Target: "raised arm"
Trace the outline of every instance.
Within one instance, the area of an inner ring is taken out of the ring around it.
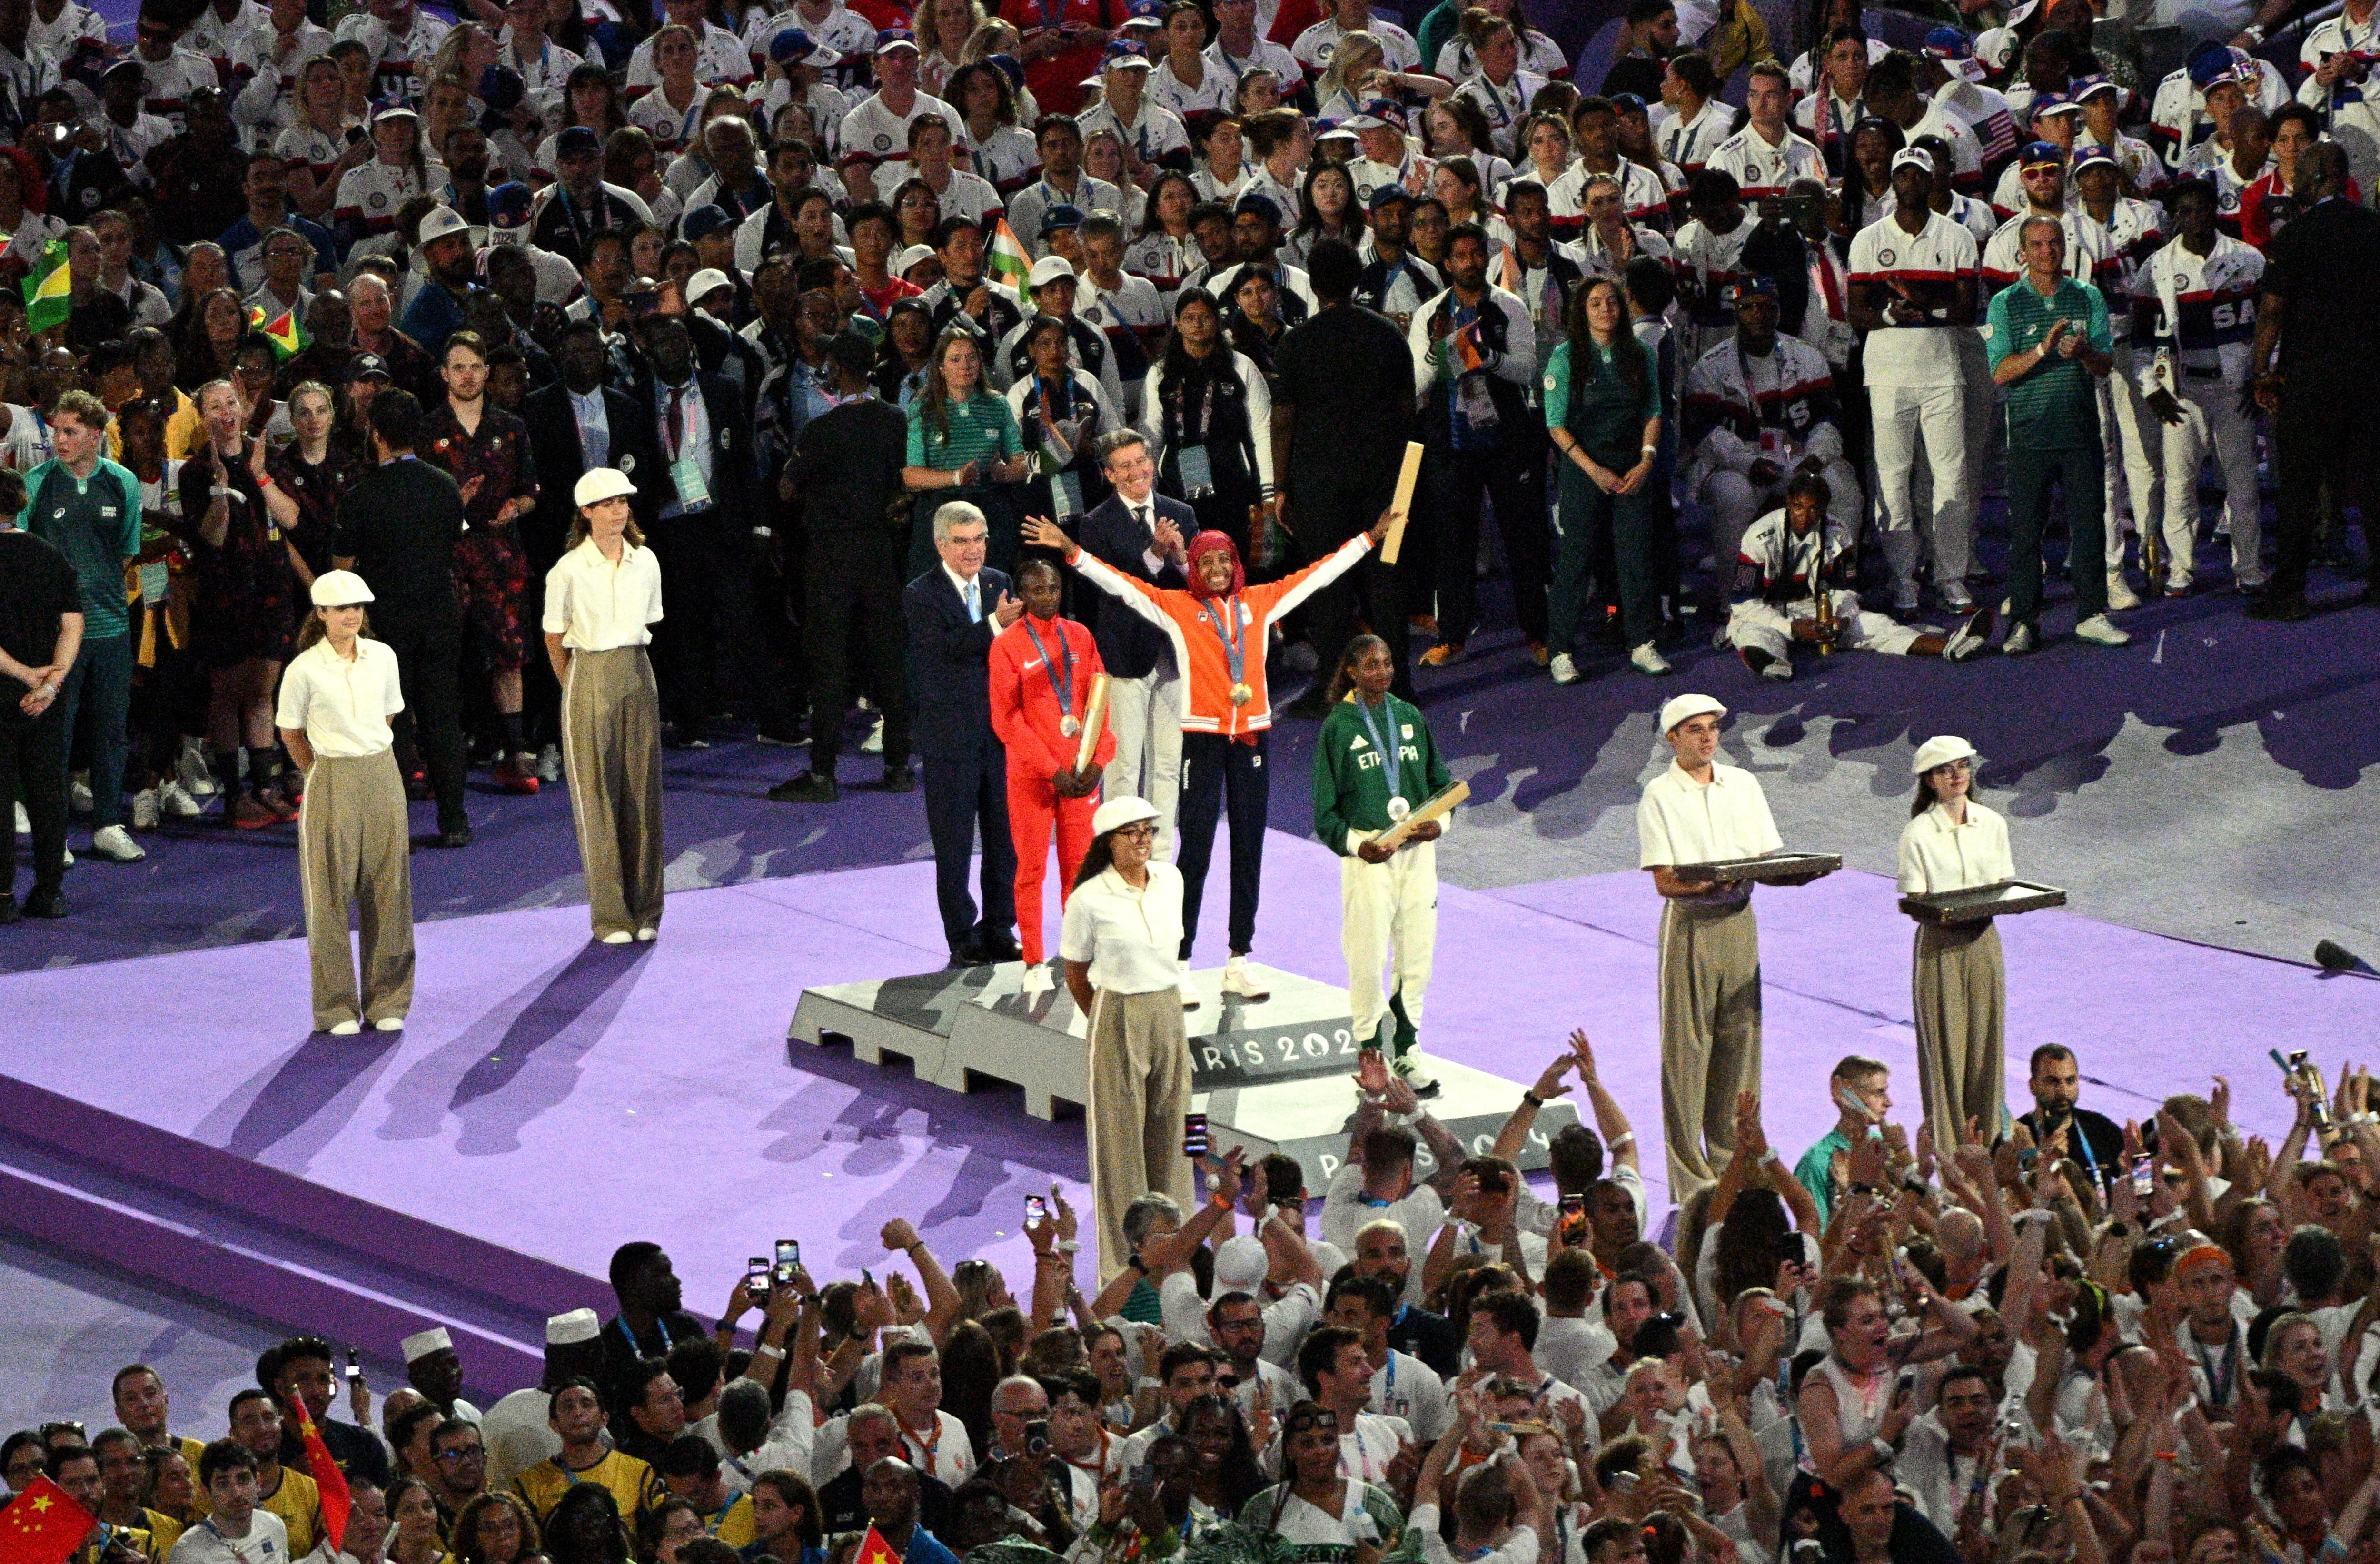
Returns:
[[[905,1253],[917,1269],[927,1298],[924,1323],[934,1344],[940,1348],[956,1321],[963,1305],[957,1291],[929,1246],[919,1238],[913,1225],[905,1218],[894,1218],[884,1225],[880,1237],[886,1251]]]

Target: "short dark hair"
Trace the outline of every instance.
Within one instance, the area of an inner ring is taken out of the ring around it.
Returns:
[[[1326,1312],[1344,1298],[1352,1297],[1364,1302],[1377,1318],[1393,1318],[1401,1300],[1398,1290],[1384,1279],[1347,1275],[1330,1282],[1326,1298]]]
[[[1537,1305],[1525,1293],[1511,1289],[1500,1289],[1482,1293],[1472,1300],[1471,1317],[1476,1319],[1484,1315],[1502,1332],[1519,1335],[1524,1352],[1533,1352],[1538,1331],[1540,1316]]]
[[[1354,249],[1342,240],[1324,237],[1314,245],[1307,261],[1308,284],[1319,299],[1343,304],[1351,298],[1363,272],[1364,264]]]
[[[410,1405],[388,1419],[386,1431],[391,1445],[400,1450],[411,1444],[423,1424],[441,1424],[446,1419],[437,1407],[426,1401],[416,1405]]]
[[[554,1414],[560,1396],[573,1389],[582,1389],[594,1398],[599,1408],[609,1410],[607,1399],[593,1378],[581,1375],[565,1378],[553,1385],[549,1393],[549,1419]]]
[[[882,201],[867,201],[853,207],[844,218],[845,232],[854,236],[864,224],[873,221],[884,224],[897,239],[901,230],[899,222],[892,209]]]
[[[1296,1364],[1299,1379],[1310,1396],[1319,1393],[1319,1375],[1334,1370],[1341,1352],[1349,1345],[1361,1346],[1361,1339],[1356,1332],[1342,1327],[1325,1326],[1311,1331],[1299,1346]]]
[[[708,1479],[718,1472],[721,1463],[718,1450],[701,1435],[689,1430],[679,1434],[661,1451],[658,1471],[663,1477],[686,1477]]]
[[[1544,1299],[1548,1310],[1567,1313],[1582,1310],[1593,1296],[1599,1272],[1590,1254],[1575,1247],[1561,1249],[1547,1262],[1543,1280]]]
[[[2029,1056],[2028,1074],[2037,1073],[2044,1060],[2059,1062],[2073,1061],[2076,1057],[2071,1049],[2061,1044],[2053,1042],[2038,1045]]]
[[[373,397],[369,411],[369,420],[373,433],[393,451],[410,451],[418,442],[424,419],[419,403],[410,391],[392,389]]]
[[[50,1447],[44,1458],[44,1473],[54,1481],[57,1480],[67,1465],[79,1461],[88,1460],[97,1463],[96,1452],[88,1445],[79,1443],[67,1443]]]
[[[1676,11],[1675,0],[1631,0],[1626,12],[1627,22],[1633,26],[1642,26],[1657,20],[1664,14]]]
[[[257,1469],[258,1462],[253,1453],[237,1440],[226,1437],[209,1442],[202,1449],[198,1465],[198,1475],[200,1487],[209,1487],[214,1475],[244,1470],[253,1473]]]

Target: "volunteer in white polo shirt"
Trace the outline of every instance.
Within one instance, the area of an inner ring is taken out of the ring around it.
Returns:
[[[657,688],[650,659],[650,625],[662,618],[662,576],[656,558],[630,514],[636,489],[621,470],[598,467],[577,479],[570,547],[547,575],[543,627],[545,645],[563,694],[564,756],[595,937],[609,945],[656,940],[662,909],[662,784]]]
[[[1093,816],[1093,835],[1064,910],[1060,946],[1068,990],[1087,1022],[1090,1085],[1086,1110],[1091,1183],[1099,1224],[1100,1278],[1111,1279],[1134,1254],[1123,1230],[1125,1208],[1144,1193],[1164,1194],[1187,1209],[1196,1200],[1189,1166],[1178,1142],[1191,1098],[1191,1063],[1182,1020],[1179,952],[1182,936],[1183,876],[1172,865],[1151,859],[1160,813],[1146,800],[1129,796],[1108,799]]]
[[[1913,1000],[1921,1089],[1926,1116],[1945,1151],[1956,1146],[1958,1131],[1972,1118],[1979,1121],[1987,1144],[1997,1134],[2005,1112],[2004,1029],[2005,979],[2001,945],[1992,919],[1952,925],[1917,922],[1913,964]],[[1919,779],[1910,820],[1900,837],[1898,883],[1902,895],[1929,894],[2002,882],[2016,878],[2005,818],[1971,798],[1977,751],[1963,738],[1944,734],[1927,740],[1914,753],[1911,768]]]
[[[1678,866],[1759,856],[1782,846],[1760,783],[1752,773],[1716,760],[1725,706],[1708,696],[1688,693],[1665,703],[1658,722],[1673,761],[1645,784],[1637,812],[1641,861],[1665,902],[1658,942],[1664,1124],[1671,1199],[1682,1203],[1701,1184],[1716,1182],[1731,1154],[1736,1097],[1760,1082],[1761,999],[1758,939],[1748,881],[1705,888],[1679,879]]]
[[[314,608],[299,633],[298,649],[283,674],[275,720],[287,750],[305,779],[299,822],[299,862],[310,949],[314,1026],[339,1036],[355,1036],[366,1021],[381,1031],[401,1030],[413,996],[415,967],[407,798],[393,750],[389,718],[403,709],[396,653],[370,637],[365,605],[375,596],[359,575],[337,569],[317,576],[310,590]],[[361,979],[348,936],[350,907],[355,906],[361,941]]]

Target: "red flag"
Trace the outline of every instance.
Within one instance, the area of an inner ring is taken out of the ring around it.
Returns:
[[[853,1564],[901,1564],[901,1558],[871,1523]]]
[[[334,1553],[342,1547],[353,1504],[346,1478],[335,1462],[302,1400],[293,1397],[291,1401],[307,1455],[310,1471],[319,1489],[319,1506],[325,1532]]]
[[[97,1522],[96,1519],[55,1482],[45,1476],[38,1477],[0,1513],[0,1564],[60,1564],[82,1544]]]

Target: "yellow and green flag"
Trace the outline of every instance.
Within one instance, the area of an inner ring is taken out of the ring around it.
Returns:
[[[35,333],[67,323],[71,312],[71,278],[67,240],[60,238],[50,240],[21,285],[27,306],[28,330]]]
[[[261,333],[271,344],[278,359],[285,362],[308,347],[313,339],[298,319],[293,308],[261,327]]]

